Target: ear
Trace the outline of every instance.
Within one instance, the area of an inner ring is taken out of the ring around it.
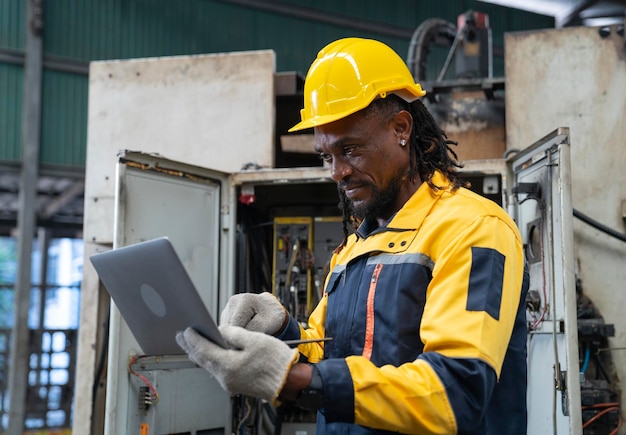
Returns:
[[[404,138],[408,142],[411,134],[412,128],[412,117],[408,111],[400,110],[394,117],[392,122],[395,133],[399,139]]]

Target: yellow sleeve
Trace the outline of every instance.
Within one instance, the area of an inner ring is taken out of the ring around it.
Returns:
[[[321,338],[325,337],[324,321],[326,316],[327,298],[326,293],[324,295],[309,317],[307,329],[300,325],[300,334],[302,339],[306,339]],[[297,350],[307,358],[309,363],[316,363],[322,360],[324,355],[324,342],[319,342],[317,343],[308,343],[299,345]]]

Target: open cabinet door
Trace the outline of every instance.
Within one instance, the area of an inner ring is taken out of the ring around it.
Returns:
[[[171,161],[157,155],[126,151],[120,151],[116,182],[114,248],[120,247],[159,237],[168,236],[208,309],[216,319],[232,285],[228,262],[232,255],[231,197],[228,174]],[[108,364],[105,435],[134,434],[155,435],[177,433],[230,433],[230,398],[207,372],[190,363],[185,355],[144,355],[115,306],[111,310]]]
[[[559,128],[509,160],[513,174],[512,198],[513,212],[523,237],[530,274],[530,286],[527,301],[527,319],[529,327],[528,348],[528,434],[582,434],[575,278],[571,192],[569,129]]]

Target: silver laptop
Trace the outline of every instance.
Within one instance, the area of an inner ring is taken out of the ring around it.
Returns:
[[[175,355],[184,353],[175,340],[176,332],[192,327],[205,337],[224,348],[228,347],[215,322],[205,306],[170,241],[164,237],[127,246],[91,256],[90,260],[97,272],[104,286],[110,295],[144,353],[148,355]]]

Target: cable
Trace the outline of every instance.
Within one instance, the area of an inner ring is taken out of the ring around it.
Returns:
[[[418,81],[424,81],[427,75],[426,68],[426,59],[432,45],[444,46],[449,49],[456,37],[457,30],[455,25],[445,20],[437,18],[432,18],[423,22],[413,33],[411,37],[407,58],[407,65],[413,76]]]
[[[579,211],[573,208],[573,215],[577,218],[581,220],[591,226],[621,241],[626,242],[626,235],[620,233],[613,229],[602,224]]]
[[[519,153],[521,151],[518,149],[514,148],[506,150],[503,154],[503,158],[506,159],[510,156],[510,155]]]
[[[236,433],[241,435],[245,435],[245,425],[244,425],[246,421],[249,417],[251,413],[252,409],[248,396],[244,400],[244,404],[246,408],[246,412],[238,424],[237,428]]]
[[[585,350],[585,354],[583,364],[580,371],[584,374],[586,371],[587,370],[590,359],[591,352],[589,347],[588,346]]]
[[[617,427],[608,435],[617,435],[619,430],[621,427],[623,421],[620,415],[618,418],[618,422]]]
[[[582,409],[585,410],[595,409],[602,408],[606,408],[585,422],[583,424],[583,429],[589,426],[594,422],[604,415],[612,411],[618,411],[618,422],[616,428],[608,435],[616,435],[621,427],[622,423],[621,415],[620,417],[619,413],[620,409],[619,406],[619,402],[610,402],[606,403],[601,403],[590,405],[583,406]]]
[[[585,422],[582,427],[584,429],[588,427],[594,422],[604,415],[612,411],[618,411],[619,413],[620,408],[618,407],[610,407],[603,410]]]
[[[601,372],[601,374],[606,381],[610,383],[611,379],[600,359],[599,355],[597,354],[598,353],[594,354],[594,359],[596,364],[596,368]]]
[[[288,265],[286,278],[285,281],[285,289],[287,290],[287,294],[291,296],[291,301],[293,303],[288,305],[292,306],[292,314],[294,318],[298,319],[298,312],[299,308],[298,303],[298,293],[297,282],[295,285],[292,278],[292,273],[299,273],[299,269],[296,264],[300,251],[301,247],[300,245],[301,243],[299,238],[296,238],[293,245],[292,254]]]
[[[436,79],[437,83],[438,82],[442,81],[447,71],[451,61],[457,50],[459,42],[463,41],[465,37],[465,31],[466,25],[463,25],[463,27],[457,31],[457,33],[441,70]]]
[[[136,372],[132,369],[132,365],[136,362],[141,358],[145,357],[145,355],[139,356],[136,355],[129,358],[128,369],[129,373],[137,377],[146,384],[151,393],[150,397],[145,403],[149,405],[153,405],[159,402],[159,398],[158,393],[154,387],[148,379],[144,376]]]

